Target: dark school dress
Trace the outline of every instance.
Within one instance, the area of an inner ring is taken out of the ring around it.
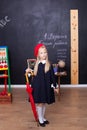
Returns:
[[[38,71],[36,76],[34,77],[31,86],[32,84],[33,90],[33,95],[35,103],[46,103],[50,104],[56,101],[55,100],[54,90],[51,86],[52,83],[56,88],[56,82],[54,73],[52,65],[51,66],[49,71],[45,73],[44,71],[45,65],[46,64],[39,63],[38,67]]]

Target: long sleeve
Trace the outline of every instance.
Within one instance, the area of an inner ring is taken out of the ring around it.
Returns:
[[[53,67],[52,64],[50,69],[51,73],[51,82],[52,86],[56,88],[57,84],[56,79],[56,77],[54,73]]]

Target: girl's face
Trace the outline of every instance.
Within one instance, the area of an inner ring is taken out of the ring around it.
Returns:
[[[46,60],[47,56],[48,56],[47,49],[45,47],[41,47],[39,50],[38,55],[41,61],[42,60]]]

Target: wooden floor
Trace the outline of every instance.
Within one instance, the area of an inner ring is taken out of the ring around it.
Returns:
[[[28,96],[24,88],[19,89],[17,88],[13,88],[12,92],[13,96],[13,100],[12,104],[0,104],[0,130],[38,130],[44,130],[42,129],[49,130],[87,130],[87,88],[61,88],[61,101],[58,101],[58,98],[56,94],[56,100],[55,104],[54,104],[47,106],[46,116],[47,118],[50,122],[51,123],[44,128],[39,126],[39,128],[34,120],[34,118],[31,109],[30,103],[27,101],[28,97]]]

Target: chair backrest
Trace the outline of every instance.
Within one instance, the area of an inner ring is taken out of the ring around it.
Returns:
[[[36,59],[27,59],[27,66],[32,69],[34,69],[35,63],[36,63]]]

